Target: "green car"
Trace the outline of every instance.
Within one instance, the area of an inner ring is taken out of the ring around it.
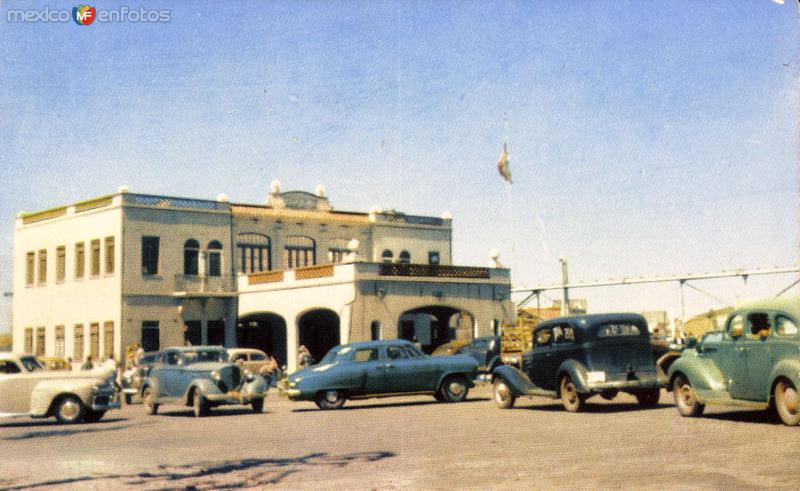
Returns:
[[[295,401],[313,401],[322,409],[337,409],[343,406],[347,399],[352,399],[417,394],[428,394],[443,402],[459,402],[465,399],[477,374],[478,363],[472,357],[460,355],[432,357],[425,354],[413,344],[404,340],[377,341],[353,343],[332,348],[318,364],[295,372],[279,383],[280,393]]]
[[[774,410],[786,425],[794,426],[800,423],[800,399],[798,392],[800,379],[800,299],[771,299],[742,305],[727,318],[724,330],[707,333],[696,345],[688,347],[669,369],[669,390],[673,391],[678,411],[682,416],[693,417],[701,415],[706,405],[722,405]]]

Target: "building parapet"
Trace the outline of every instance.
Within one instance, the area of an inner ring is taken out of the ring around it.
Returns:
[[[382,223],[417,225],[421,225],[439,227],[450,226],[451,219],[428,216],[414,215],[410,215],[398,212],[393,212],[381,211],[379,212],[371,212],[369,216],[372,222]]]
[[[179,274],[175,276],[175,285],[174,287],[176,294],[180,296],[188,294],[208,294],[233,292],[234,285],[232,276],[228,275],[216,276],[204,276]]]
[[[401,263],[380,263],[379,275],[384,276],[400,276],[423,277],[450,278],[479,279],[491,279],[490,268],[443,265],[417,264]]]
[[[124,194],[123,204],[130,205],[171,209],[185,209],[205,211],[227,211],[230,207],[229,203],[222,201],[216,201],[186,198],[139,194],[129,194]]]

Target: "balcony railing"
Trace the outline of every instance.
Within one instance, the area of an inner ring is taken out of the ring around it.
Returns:
[[[440,265],[397,263],[380,263],[379,276],[431,277],[448,278],[477,279],[488,279],[491,277],[489,268]]]
[[[216,276],[209,276],[187,275],[179,274],[175,276],[175,291],[179,292],[194,293],[216,293],[229,292],[233,291],[233,279],[230,275]]]

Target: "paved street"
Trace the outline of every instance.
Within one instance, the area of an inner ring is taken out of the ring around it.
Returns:
[[[169,489],[214,489],[229,487],[290,489],[523,488],[652,488],[703,489],[800,488],[800,428],[788,428],[771,422],[763,412],[711,409],[703,419],[680,418],[671,403],[671,394],[662,392],[660,409],[639,410],[633,398],[624,395],[609,403],[596,397],[585,413],[568,414],[552,400],[523,398],[510,412],[494,408],[488,385],[473,390],[467,403],[439,404],[430,397],[413,397],[349,402],[343,410],[322,412],[311,403],[292,403],[271,394],[264,414],[253,414],[242,408],[217,408],[209,418],[196,419],[180,407],[163,407],[160,416],[146,416],[141,405],[125,406],[98,423],[62,427],[48,420],[0,419],[0,438],[3,457],[0,463],[0,489],[81,489],[117,488]]]

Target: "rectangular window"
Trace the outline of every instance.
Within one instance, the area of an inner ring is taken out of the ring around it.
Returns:
[[[91,242],[91,276],[96,277],[100,275],[100,266],[101,262],[100,257],[100,239],[93,239]]]
[[[29,327],[25,327],[25,344],[24,348],[25,354],[33,354],[33,328]]]
[[[329,256],[330,262],[335,263],[341,263],[350,251],[348,249],[334,248],[329,248]]]
[[[142,275],[154,275],[158,274],[159,252],[159,237],[149,236],[142,236]]]
[[[428,255],[429,259],[428,260],[429,264],[434,265],[439,265],[440,263],[440,255],[439,251],[429,251]]]
[[[103,340],[104,350],[103,355],[107,357],[114,352],[114,321],[106,321],[103,326]]]
[[[76,324],[74,327],[74,336],[73,359],[76,361],[82,361],[84,356],[84,329],[83,324]]]
[[[65,261],[66,257],[65,246],[58,246],[56,249],[56,282],[63,282],[65,278]]]
[[[57,325],[55,328],[55,342],[54,347],[55,349],[54,356],[61,357],[65,357],[65,327],[62,325]]]
[[[142,321],[141,342],[141,347],[146,352],[158,351],[160,348],[159,323],[158,321]]]
[[[79,279],[84,277],[85,273],[85,247],[83,242],[75,243],[75,278]]]
[[[26,285],[31,287],[34,283],[34,279],[35,257],[35,252],[28,252],[26,255]]]
[[[45,327],[41,326],[36,328],[36,356],[44,356],[46,351],[46,334]]]
[[[93,361],[97,361],[99,358],[99,323],[90,323],[90,351],[89,353]]]
[[[113,236],[105,237],[105,274],[113,274],[115,270],[115,240]]]
[[[42,249],[38,251],[38,273],[37,282],[40,284],[45,284],[47,279],[47,249]]]
[[[208,272],[209,276],[216,277],[221,276],[221,253],[218,251],[208,251]]]

